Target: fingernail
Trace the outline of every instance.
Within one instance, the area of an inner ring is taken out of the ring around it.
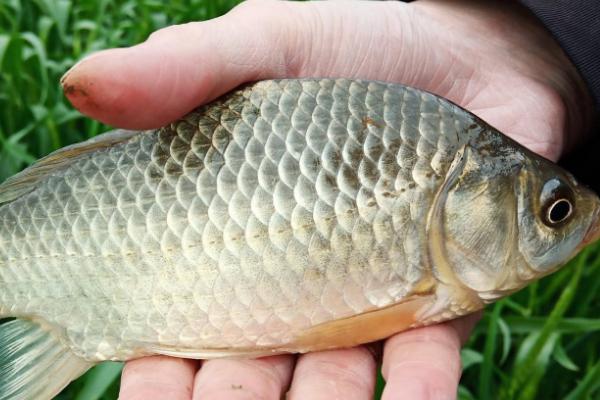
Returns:
[[[102,54],[105,51],[98,51],[92,53],[80,60],[76,63],[69,69],[66,71],[60,79],[60,83],[63,88],[65,87],[65,82],[68,77],[77,67],[86,62]]]

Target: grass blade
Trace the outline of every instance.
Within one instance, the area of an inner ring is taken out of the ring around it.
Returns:
[[[461,351],[462,370],[465,371],[470,367],[474,365],[479,364],[483,362],[483,356],[480,352],[467,348],[466,348]]]
[[[587,372],[584,378],[579,385],[568,394],[565,398],[565,400],[575,400],[586,399],[590,398],[591,394],[597,390],[600,386],[600,360]]]
[[[516,359],[514,371],[508,384],[501,392],[501,398],[511,399],[516,398],[520,398],[525,389],[531,391],[531,381],[540,379],[536,375],[539,365],[545,362],[546,353],[552,350],[547,347],[558,339],[556,332],[556,328],[567,309],[570,305],[575,293],[581,274],[583,267],[587,260],[584,251],[584,255],[580,256],[575,264],[573,274],[568,284],[564,289],[553,310],[540,331],[532,333],[523,344],[520,349]]]
[[[98,365],[88,372],[82,389],[76,395],[75,400],[98,400],[101,396],[120,375],[122,368],[122,364],[114,362],[105,362]]]
[[[479,398],[483,400],[492,399],[492,375],[495,364],[495,353],[497,346],[497,333],[499,324],[498,323],[504,302],[500,302],[495,304],[488,323],[487,335],[484,348],[483,359],[480,371],[479,380],[480,384],[479,391]]]
[[[561,365],[565,368],[572,371],[578,371],[579,367],[570,359],[561,343],[559,343],[556,347],[553,355],[555,360]]]
[[[557,332],[564,334],[570,334],[600,331],[600,319],[584,318],[564,318],[558,322],[555,328]],[[510,328],[513,334],[528,334],[540,330],[547,321],[547,317],[529,317],[509,316],[504,318]]]

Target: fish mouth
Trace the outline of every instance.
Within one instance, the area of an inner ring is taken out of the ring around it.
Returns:
[[[586,246],[595,242],[600,239],[600,210],[596,209],[591,223],[581,243],[580,248],[586,247]]]

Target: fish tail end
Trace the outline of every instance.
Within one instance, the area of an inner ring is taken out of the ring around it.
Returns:
[[[0,400],[15,399],[50,399],[60,392],[66,385],[90,368],[92,364],[73,354],[69,348],[59,340],[53,332],[32,321],[21,319],[14,319],[0,325]]]

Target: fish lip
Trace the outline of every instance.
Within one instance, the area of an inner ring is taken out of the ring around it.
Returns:
[[[588,245],[593,243],[600,239],[600,210],[596,209],[594,214],[595,214],[589,227],[581,243],[580,248],[584,248]]]

